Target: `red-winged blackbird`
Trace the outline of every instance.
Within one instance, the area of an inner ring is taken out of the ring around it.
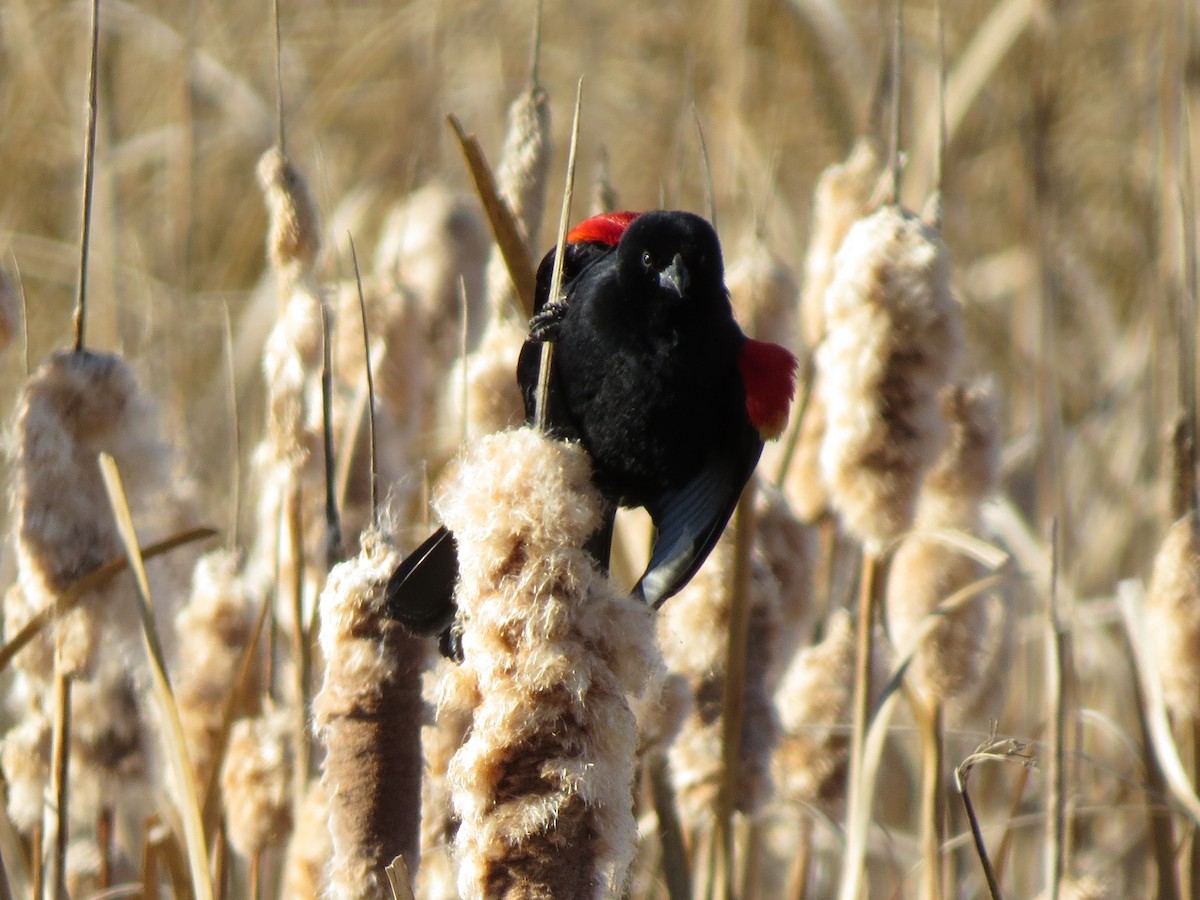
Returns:
[[[539,265],[534,319],[517,370],[529,420],[533,419],[541,342],[554,341],[547,424],[553,436],[579,442],[592,458],[594,484],[614,507],[588,549],[606,566],[615,506],[645,506],[658,530],[649,565],[633,592],[655,607],[686,585],[715,545],[759,459],[764,439],[777,437],[785,425],[793,390],[796,360],[785,348],[746,338],[735,322],[725,286],[721,250],[716,233],[706,220],[685,211],[656,211],[642,214],[612,213],[587,219],[569,233],[563,275],[565,303],[548,300],[553,249]],[[453,536],[442,528],[401,564],[388,583],[388,603],[393,615],[415,631],[433,635],[448,628],[454,616],[453,587],[458,575]]]

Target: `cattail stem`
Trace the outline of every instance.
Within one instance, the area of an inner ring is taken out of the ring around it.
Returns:
[[[662,874],[666,887],[669,900],[688,900],[692,897],[691,876],[683,834],[665,753],[656,753],[647,761],[646,774],[649,779],[658,828],[658,835],[662,852]]]
[[[53,690],[53,704],[54,716],[52,738],[50,791],[53,805],[51,820],[53,824],[53,843],[48,849],[49,876],[43,881],[44,900],[55,900],[66,895],[66,857],[69,834],[69,773],[71,718],[70,712],[71,696],[71,676],[56,659]]]
[[[1065,860],[1064,853],[1066,792],[1065,771],[1066,689],[1064,673],[1067,635],[1059,619],[1057,603],[1058,534],[1057,521],[1051,524],[1052,569],[1046,621],[1047,691],[1049,728],[1048,739],[1046,847],[1044,861],[1046,884],[1046,900],[1059,900]]]
[[[43,827],[38,823],[32,830],[30,841],[31,875],[31,897],[35,900],[40,900],[44,890],[44,867],[42,863],[44,850]]]
[[[293,700],[296,717],[294,739],[295,766],[293,772],[293,812],[298,814],[307,791],[311,753],[308,724],[308,687],[311,675],[311,656],[308,636],[304,628],[303,605],[303,574],[302,509],[299,485],[291,493],[289,508],[289,535],[294,564],[291,613],[293,620],[292,633],[295,683]]]
[[[370,351],[368,326],[365,302],[360,269],[352,234],[347,233],[355,276],[364,347],[364,363],[368,390],[367,407],[369,447],[371,524],[378,524],[378,495],[377,446],[375,408],[375,389]]]
[[[975,848],[982,867],[992,900],[1002,900],[998,873],[993,869],[988,855],[981,828],[967,786],[966,772],[956,769],[955,780],[969,823]]]
[[[228,413],[230,424],[230,460],[232,499],[232,506],[228,546],[232,553],[239,545],[239,522],[241,510],[241,430],[238,412],[238,400],[234,354],[233,328],[228,302],[223,304],[224,350],[228,396]]]
[[[332,320],[329,304],[322,298],[320,305],[322,328],[321,333],[322,355],[321,389],[323,460],[324,465],[326,530],[325,543],[325,568],[330,568],[343,558],[343,545],[340,519],[337,502],[333,433],[332,386]]]
[[[91,50],[88,81],[87,112],[83,175],[83,193],[79,250],[79,267],[74,315],[74,351],[79,352],[84,349],[85,339],[88,260],[89,256],[93,202],[95,149],[97,122],[97,83],[99,32],[99,12],[100,0],[92,0],[91,13]]]
[[[851,740],[846,808],[848,817],[856,807],[858,795],[866,788],[861,782],[864,742],[870,719],[870,679],[874,639],[873,628],[876,597],[886,583],[885,560],[875,553],[863,552],[859,591],[856,630],[856,641]],[[853,861],[851,865],[861,865],[861,861]],[[843,882],[848,877],[843,872]]]
[[[722,687],[721,778],[715,827],[718,841],[715,847],[721,858],[724,896],[732,898],[734,865],[733,815],[735,807],[743,723],[750,612],[750,569],[755,525],[754,510],[755,483],[752,478],[744,489],[735,514],[735,541],[724,677]]]
[[[261,896],[261,882],[262,852],[255,852],[250,861],[249,878],[248,895],[251,900],[260,900]]]
[[[761,894],[762,870],[765,842],[764,825],[761,819],[756,817],[746,822],[743,859],[741,861],[741,875],[739,900],[756,900]]]
[[[100,854],[99,869],[97,878],[99,886],[103,889],[112,886],[112,864],[114,815],[112,807],[106,806],[97,813],[96,826],[96,840]]]
[[[942,777],[943,758],[942,707],[937,700],[924,701],[912,695],[912,703],[922,745],[922,771],[920,817],[920,838],[922,857],[920,896],[926,900],[939,900],[943,895],[940,853],[945,807]]]
[[[791,900],[807,900],[808,893],[807,888],[810,867],[813,824],[813,818],[807,811],[803,811],[799,824],[796,845],[796,851],[789,878],[790,887],[788,893]]]

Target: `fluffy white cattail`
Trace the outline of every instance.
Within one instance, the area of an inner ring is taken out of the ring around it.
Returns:
[[[490,323],[478,349],[459,361],[453,369],[446,387],[454,422],[471,437],[478,437],[516,426],[525,419],[524,404],[515,375],[518,357],[526,336],[525,331],[507,318],[497,318]],[[465,368],[466,390],[461,389]],[[465,401],[468,408],[464,411],[461,404]],[[465,429],[462,424],[465,415]]]
[[[325,750],[321,779],[328,796],[332,852],[326,896],[345,900],[391,897],[383,867],[402,854],[411,873],[417,872],[422,764],[419,726],[422,714],[421,679],[428,642],[410,634],[386,612],[384,589],[402,555],[377,528],[363,534],[361,553],[331,569],[321,600],[321,647],[326,663],[324,682],[313,703],[314,728]]]
[[[883,161],[875,141],[865,138],[858,140],[846,161],[831,166],[822,173],[814,193],[812,231],[805,260],[804,283],[800,304],[803,335],[810,350],[816,346],[825,332],[825,293],[834,276],[836,256],[851,226],[868,213],[871,199],[883,169]]]
[[[5,595],[5,631],[11,635],[40,610],[47,608],[72,582],[123,553],[96,461],[100,451],[113,455],[120,469],[128,474],[126,487],[134,504],[163,485],[169,453],[157,434],[153,406],[139,390],[131,368],[117,356],[90,352],[54,354],[27,382],[18,401],[13,496],[14,500],[19,589]],[[129,585],[120,579],[97,591],[35,639],[17,656],[16,665],[30,677],[49,683],[56,640],[67,672],[85,676],[93,667],[102,623],[112,625],[107,655],[127,651],[142,658],[136,635],[140,634],[133,603],[115,600]]]
[[[734,530],[729,529],[692,582],[662,607],[659,617],[659,639],[668,667],[689,679],[694,705],[670,751],[671,771],[683,818],[690,824],[704,826],[711,815],[719,791],[722,767],[722,700],[731,608],[731,591],[734,562]],[[780,611],[779,584],[757,552],[752,560],[743,715],[736,777],[735,804],[737,810],[752,815],[768,801],[771,792],[770,757],[779,731],[770,700]]]
[[[837,254],[834,276],[825,294],[826,334],[816,356],[820,374],[818,385],[827,417],[820,457],[822,471],[843,524],[874,554],[911,525],[922,477],[937,458],[944,432],[937,391],[953,378],[962,352],[963,338],[960,306],[950,291],[948,255],[938,233],[915,216],[890,205],[853,225]]]
[[[24,834],[28,835],[41,824],[44,801],[50,777],[51,723],[45,712],[30,710],[22,720],[5,734],[0,755],[0,762],[7,790],[7,812],[14,825]]]
[[[462,297],[465,289],[468,325],[467,347],[474,349],[487,321],[485,270],[492,239],[475,200],[449,191],[436,182],[415,192],[388,215],[374,254],[373,273],[412,292],[419,304],[426,352],[431,354],[435,371],[439,371],[455,356],[461,343]]]
[[[655,661],[649,610],[617,592],[581,547],[599,525],[603,502],[590,482],[589,462],[583,450],[523,429],[483,438],[468,454],[438,504],[443,519],[457,536],[461,579],[457,596],[462,620],[463,676],[453,680],[454,689],[479,698],[469,736],[450,766],[454,805],[461,821],[456,840],[459,857],[459,889],[462,897],[610,897],[621,893],[636,838],[631,796],[637,733],[625,693],[640,691]]]
[[[263,154],[258,163],[257,174],[268,206],[269,218],[268,251],[272,266],[279,275],[283,292],[301,277],[310,274],[320,247],[320,234],[317,210],[305,179],[279,148],[273,147]]]
[[[175,696],[189,754],[199,786],[206,784],[216,755],[228,698],[236,686],[244,654],[252,632],[252,603],[237,570],[237,554],[218,549],[200,558],[195,565],[191,597],[175,618],[179,655],[173,680]],[[246,688],[246,697],[258,697],[254,678]],[[244,702],[241,708],[235,708],[237,715],[242,716],[255,712]]]
[[[281,893],[283,900],[319,900],[324,897],[326,879],[325,872],[332,854],[332,843],[329,831],[329,796],[319,780],[310,784],[308,793],[297,814],[295,824],[290,837],[284,863]]]
[[[230,845],[242,857],[251,860],[268,847],[280,843],[292,828],[293,715],[285,709],[268,710],[261,717],[240,719],[233,725],[221,772],[221,794]]]
[[[1153,647],[1167,707],[1178,718],[1194,718],[1200,715],[1200,529],[1193,514],[1189,513],[1175,522],[1169,530],[1155,558],[1145,603],[1148,633]]]
[[[794,656],[774,696],[783,734],[776,754],[774,771],[781,793],[792,803],[819,804],[827,808],[844,797],[846,771],[848,762],[850,709],[854,667],[854,626],[845,610],[837,610],[830,616],[824,639]]]
[[[924,533],[937,529],[955,529],[971,533],[979,531],[980,505],[994,489],[999,463],[999,437],[994,397],[986,387],[950,386],[941,393],[942,414],[948,426],[947,440],[937,462],[924,479],[914,522],[917,532],[905,538],[894,555],[890,569],[886,608],[892,636],[898,646],[905,646],[922,621],[953,593],[987,574],[981,562]],[[974,600],[941,617],[932,632],[926,636],[906,673],[909,682],[921,695],[939,702],[947,702],[978,686],[986,656],[988,612],[982,601]]]
[[[523,230],[531,255],[538,252],[540,231],[544,211],[552,150],[550,128],[550,108],[546,92],[538,84],[532,84],[514,100],[509,109],[506,137],[496,174],[497,189]],[[510,277],[499,248],[493,248],[487,264],[487,293],[491,315],[495,318],[519,319]]]
[[[448,774],[452,758],[466,740],[474,709],[480,700],[474,675],[452,662],[439,657],[437,663],[425,673],[424,695],[428,709],[436,711],[436,716],[422,728],[422,746],[425,762],[421,799],[421,863],[415,884],[418,896],[431,900],[458,900],[459,896],[451,850],[459,823],[453,808]]]
[[[755,233],[739,249],[726,273],[726,283],[737,318],[746,334],[753,338],[776,343],[789,348],[797,347],[796,319],[798,288],[795,278],[787,266],[773,253],[759,234]]]

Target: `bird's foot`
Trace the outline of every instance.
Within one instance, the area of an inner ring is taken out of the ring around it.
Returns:
[[[539,343],[556,340],[562,321],[567,309],[567,304],[563,301],[553,301],[547,303],[539,312],[530,319],[528,340]]]

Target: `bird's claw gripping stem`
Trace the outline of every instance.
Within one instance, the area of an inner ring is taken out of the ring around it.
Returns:
[[[539,312],[530,319],[528,340],[538,343],[556,340],[561,323],[567,309],[567,304],[562,301],[553,301],[547,303]]]

